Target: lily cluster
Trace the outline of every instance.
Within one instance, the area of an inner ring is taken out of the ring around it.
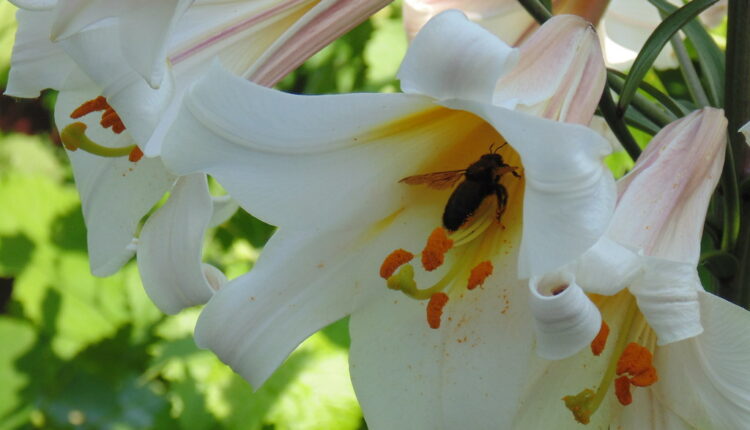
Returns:
[[[727,124],[721,109],[701,109],[667,126],[651,142],[630,173],[616,183],[603,160],[615,147],[591,127],[607,73],[595,27],[578,16],[559,14],[537,29],[521,25],[512,46],[456,10],[444,11],[419,25],[398,73],[403,93],[299,96],[268,88],[319,48],[387,3],[381,0],[169,1],[15,1],[21,8],[8,94],[32,98],[45,88],[59,89],[55,118],[74,168],[88,230],[92,271],[99,276],[113,273],[135,253],[148,296],[167,314],[205,302],[194,338],[258,388],[298,344],[324,326],[350,315],[352,380],[370,428],[574,428],[585,423],[597,428],[742,428],[750,419],[750,336],[741,328],[750,323],[748,312],[704,291],[697,274],[701,234],[709,199],[722,169]],[[228,281],[218,269],[200,262],[205,230],[225,220],[238,206],[278,228],[249,273]],[[211,197],[205,175],[215,178],[232,198]],[[169,199],[139,227],[140,221],[169,190]],[[407,19],[419,7],[407,0]]]

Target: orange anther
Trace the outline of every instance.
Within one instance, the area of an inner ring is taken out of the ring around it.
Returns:
[[[602,353],[606,343],[610,330],[607,324],[602,320],[600,331],[591,343],[591,350],[594,355],[598,356]]]
[[[112,127],[112,131],[118,134],[125,130],[125,127],[122,121],[116,112],[109,106],[104,112],[101,119],[100,123],[102,127],[107,128]]]
[[[432,294],[426,308],[427,317],[427,321],[430,327],[436,329],[440,327],[443,309],[449,299],[447,294],[440,292]]]
[[[630,381],[626,376],[622,376],[615,379],[615,394],[619,401],[622,405],[626,406],[632,403],[632,395],[630,391]]]
[[[630,378],[630,383],[636,386],[643,387],[649,386],[658,381],[658,375],[655,367],[651,366],[646,370]]]
[[[87,114],[92,112],[105,110],[110,107],[107,102],[105,97],[99,96],[96,98],[85,102],[80,106],[73,111],[70,115],[71,118],[76,119],[81,117]]]
[[[389,254],[383,262],[380,269],[380,276],[385,279],[390,278],[400,266],[412,260],[414,256],[413,254],[403,249],[397,249]]]
[[[431,271],[441,266],[444,262],[444,256],[447,251],[451,249],[453,242],[447,235],[445,230],[441,227],[438,227],[432,232],[422,253],[422,264],[425,270]]]
[[[646,371],[652,367],[652,361],[653,357],[650,351],[644,347],[633,342],[631,342],[626,347],[619,359],[617,365],[616,373],[619,375],[626,373],[633,375],[637,375]]]
[[[134,146],[134,147],[131,151],[128,157],[129,161],[133,162],[137,162],[138,161],[142,158],[144,154],[138,146]]]
[[[493,273],[493,264],[489,261],[483,261],[473,268],[470,274],[467,286],[468,290],[472,290],[478,286],[482,285],[487,278]]]

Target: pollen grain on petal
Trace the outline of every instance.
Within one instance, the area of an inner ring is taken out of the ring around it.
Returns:
[[[427,321],[430,327],[437,330],[440,326],[443,309],[449,299],[448,295],[442,292],[438,292],[433,294],[432,294],[426,308],[427,316]]]
[[[630,391],[630,381],[627,376],[621,376],[616,378],[614,382],[615,388],[615,393],[618,400],[622,405],[626,406],[632,403],[632,395]]]
[[[385,279],[390,278],[400,266],[412,260],[414,256],[413,254],[403,249],[396,249],[387,256],[380,267],[380,276]]]
[[[439,267],[444,263],[445,254],[453,245],[453,241],[448,237],[444,228],[442,227],[437,227],[430,235],[427,241],[427,243],[422,253],[422,264],[425,270],[430,271],[434,270]]]
[[[144,155],[142,151],[138,146],[134,146],[130,153],[128,157],[129,161],[134,162],[136,162],[140,160],[143,156]]]
[[[71,118],[76,119],[81,117],[87,114],[92,112],[105,110],[109,108],[106,98],[102,96],[99,96],[94,99],[85,102],[80,106],[73,111],[70,115]]]
[[[473,290],[478,286],[482,285],[487,278],[493,273],[493,265],[489,260],[481,262],[471,270],[467,286],[468,290]]]
[[[590,344],[593,355],[598,356],[602,353],[605,347],[608,336],[610,332],[610,329],[606,322],[602,320],[600,331]]]

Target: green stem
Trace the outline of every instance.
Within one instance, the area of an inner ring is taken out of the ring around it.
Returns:
[[[685,46],[679,34],[675,34],[670,41],[680,65],[680,70],[686,82],[689,91],[696,104],[702,107],[709,106],[710,104],[708,97],[702,85],[699,77]]]
[[[552,17],[552,13],[538,0],[519,0],[519,2],[530,15],[540,24],[542,24]]]
[[[622,117],[617,114],[616,105],[610,92],[609,85],[605,83],[605,88],[599,103],[599,107],[603,116],[610,128],[633,160],[637,159],[641,152],[641,150],[634,138],[628,129]]]
[[[638,92],[636,92],[633,97],[632,104],[642,115],[661,127],[663,127],[679,118],[668,110],[653,102]],[[618,93],[622,90],[624,83],[624,79],[614,74],[608,73],[608,81],[613,89]]]
[[[739,196],[729,195],[739,193],[736,188],[732,189],[732,184],[736,186],[737,182],[745,177],[744,168],[746,164],[747,150],[744,138],[737,130],[750,119],[750,44],[750,34],[747,30],[750,25],[750,5],[747,0],[728,0],[728,25],[727,29],[725,107],[728,125],[729,144],[722,177],[722,187],[725,197],[739,200]],[[750,304],[750,218],[750,203],[744,198],[741,207],[731,209],[739,211],[727,221],[740,221],[738,242],[734,252],[739,262],[739,271],[731,283],[722,283],[719,289],[719,295],[739,305],[747,308]],[[730,230],[733,234],[737,227],[733,224],[724,225],[724,230]],[[725,211],[731,208],[725,206]]]

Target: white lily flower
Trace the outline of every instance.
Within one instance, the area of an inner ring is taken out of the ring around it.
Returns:
[[[574,16],[555,17],[518,50],[510,47],[454,10],[430,20],[413,42],[398,73],[405,94],[360,94],[301,97],[270,90],[234,77],[218,65],[186,95],[183,108],[166,140],[162,154],[168,166],[180,174],[203,172],[213,175],[246,210],[278,228],[250,273],[231,281],[212,297],[200,316],[195,337],[258,388],[301,341],[329,323],[351,314],[351,370],[354,383],[370,428],[467,428],[502,427],[517,406],[532,346],[531,320],[526,309],[528,289],[519,277],[538,274],[571,261],[595,243],[608,225],[614,202],[614,181],[601,160],[611,150],[606,140],[586,127],[596,107],[605,77],[596,35],[586,22]],[[465,168],[492,151],[503,157],[501,184],[509,195],[499,222],[497,197],[488,196],[469,220],[455,228],[440,225],[451,186],[439,189],[407,182],[460,180]],[[408,261],[423,245],[422,264]]]
[[[55,111],[57,125],[67,143],[86,222],[92,272],[99,277],[114,273],[134,254],[133,238],[141,220],[179,178],[165,168],[159,156],[162,138],[176,114],[184,92],[217,56],[235,74],[270,86],[327,43],[389,2],[385,0],[357,1],[353,0],[185,1],[85,1],[35,2],[18,0],[17,5],[30,7],[18,11],[19,30],[15,42],[7,94],[22,97],[36,97],[43,88],[60,89]],[[232,204],[213,208],[204,179],[179,179],[175,195],[184,195],[176,202],[170,202],[149,220],[140,235],[138,263],[146,289],[161,309],[172,314],[183,307],[205,302],[217,286],[215,269],[200,266],[201,240],[213,213],[233,208]],[[100,122],[91,113],[103,111]]]
[[[631,173],[619,181],[619,200],[607,238],[573,266],[576,275],[556,285],[575,285],[604,294],[591,296],[605,321],[596,337],[580,329],[576,339],[565,339],[573,353],[576,347],[591,341],[591,348],[559,362],[537,361],[537,380],[527,388],[517,428],[543,428],[553,422],[556,428],[578,428],[578,422],[588,424],[594,428],[607,427],[663,429],[743,428],[750,420],[750,365],[746,359],[750,352],[750,337],[746,329],[750,321],[750,313],[703,290],[697,274],[702,229],[710,197],[721,173],[726,139],[726,121],[721,110],[706,108],[668,125],[651,142]],[[541,350],[563,350],[558,339],[538,338]],[[563,304],[550,313],[560,314],[590,302],[581,298],[575,306]],[[568,327],[581,318],[570,318],[557,320],[559,326]]]
[[[603,46],[607,66],[620,70],[626,70],[631,66],[641,48],[649,36],[661,21],[658,10],[646,0],[615,0],[607,1],[585,0],[558,0],[553,3],[554,14],[577,14],[592,22],[597,23]],[[537,25],[535,21],[516,0],[404,0],[404,22],[407,33],[411,38],[428,19],[447,9],[458,9],[464,11],[470,19],[480,24],[510,44],[517,44],[530,34]],[[722,0],[701,14],[702,21],[709,26],[717,26],[726,14],[727,0]],[[654,64],[659,69],[677,67],[677,62],[671,45],[667,45],[658,56]],[[667,0],[678,7],[684,4],[678,0]]]

